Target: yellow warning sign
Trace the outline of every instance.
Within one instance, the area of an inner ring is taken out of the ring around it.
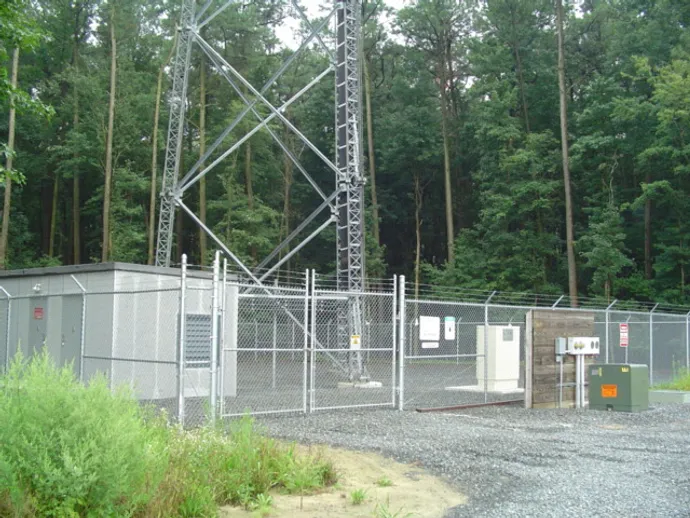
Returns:
[[[351,349],[360,349],[361,345],[361,340],[360,335],[351,335],[351,338],[350,343]]]

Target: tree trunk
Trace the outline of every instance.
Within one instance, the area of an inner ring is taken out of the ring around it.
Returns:
[[[169,63],[175,50],[177,41],[177,33],[175,33],[170,52],[166,60],[160,67],[157,80],[156,100],[152,136],[152,151],[151,182],[149,208],[148,247],[148,264],[153,266],[155,257],[154,256],[155,236],[157,179],[158,130],[162,89],[162,85],[165,69]]]
[[[59,189],[59,176],[57,172],[55,172],[53,180],[52,200],[51,207],[51,215],[50,224],[49,243],[48,256],[53,258],[55,247],[55,238],[57,222],[57,209]]]
[[[415,175],[414,179],[415,197],[415,230],[416,240],[414,269],[415,283],[414,291],[416,300],[420,299],[419,298],[420,268],[421,270],[421,224],[422,226],[421,213],[423,200],[422,195],[423,195],[420,183],[419,176]]]
[[[681,270],[681,296],[685,297],[685,271],[684,266],[682,263],[680,268]]]
[[[78,170],[73,170],[72,212],[73,256],[72,260],[73,264],[81,264],[81,245],[80,232],[81,228],[80,221],[80,205],[81,201],[80,190],[80,175]],[[72,64],[74,68],[75,78],[73,89],[74,102],[73,113],[73,123],[72,130],[76,132],[79,126],[79,99],[77,82],[76,78],[79,70],[79,32],[75,27],[74,38],[74,45],[72,59]]]
[[[644,211],[644,251],[645,273],[645,277],[647,280],[651,280],[653,275],[652,262],[652,243],[651,220],[651,216],[652,202],[648,197],[645,202]],[[645,181],[648,185],[651,181],[651,175],[648,171],[645,176]]]
[[[248,200],[248,207],[250,211],[254,208],[253,188],[252,181],[252,173],[251,162],[252,158],[251,141],[247,140],[245,147],[245,176],[246,192]],[[251,256],[256,264],[257,254],[256,245],[251,245]]]
[[[253,201],[254,203],[253,194],[252,176],[251,163],[252,156],[251,147],[251,142],[247,140],[245,147],[245,180],[246,192],[248,199],[248,208],[253,211]]]
[[[293,172],[294,164],[286,152],[283,156],[284,174],[284,196],[282,224],[280,239],[286,238],[290,232],[290,217],[291,201],[290,197],[293,180]],[[286,128],[284,141],[286,146],[292,151],[290,132]],[[284,253],[288,253],[290,249],[289,246],[284,249]],[[288,272],[290,269],[289,262],[288,260],[287,268]],[[282,250],[279,257],[282,258],[283,252]],[[290,117],[286,114],[288,118]]]
[[[371,82],[368,59],[363,59],[363,65],[365,93],[365,97],[367,120],[368,156],[372,207],[373,231],[374,238],[377,244],[380,244],[379,215],[377,199],[375,157],[373,131],[373,117],[371,105]]]
[[[530,134],[530,127],[528,109],[526,98],[524,76],[520,52],[519,51],[520,44],[516,37],[511,39],[511,43],[515,57],[518,76],[519,87],[520,93],[526,132]],[[510,6],[512,31],[516,31],[515,4],[511,3]]]
[[[108,126],[106,140],[106,153],[103,210],[103,227],[102,250],[102,262],[107,262],[110,255],[110,214],[112,171],[112,152],[114,117],[116,89],[116,75],[117,71],[116,52],[115,19],[115,9],[114,2],[111,6],[110,32],[111,46],[110,94],[109,99]]]
[[[568,265],[569,293],[572,307],[578,306],[577,275],[574,248],[573,214],[569,165],[568,129],[567,120],[567,95],[565,81],[565,68],[563,22],[563,11],[562,0],[556,0],[558,33],[558,70],[560,101],[560,111],[564,186],[565,190],[566,222],[566,240]]]
[[[81,264],[81,257],[80,253],[81,249],[80,230],[80,179],[76,171],[73,178],[73,209],[72,213],[73,225],[73,264]],[[75,119],[78,119],[78,111],[75,115]]]
[[[203,59],[200,66],[200,108],[199,121],[200,157],[206,152],[206,137],[205,133],[206,125],[206,68]],[[206,207],[207,203],[206,178],[204,175],[199,182],[199,217],[202,223],[206,225]],[[205,231],[201,227],[199,230],[200,265],[206,265],[207,241],[207,236]],[[201,163],[201,169],[203,170],[205,164]]]
[[[605,296],[607,303],[607,305],[611,303],[612,282],[610,275],[605,282]]]
[[[453,217],[452,196],[451,177],[450,154],[450,142],[448,126],[448,110],[446,96],[442,90],[441,97],[442,118],[441,116],[444,156],[444,174],[445,196],[445,206],[447,234],[447,259],[450,266],[454,263],[454,230]]]
[[[530,126],[529,117],[528,106],[526,98],[524,77],[523,72],[521,58],[518,46],[515,43],[514,48],[514,52],[516,60],[516,64],[518,73],[519,89],[520,89],[521,101],[523,109],[523,113],[526,133],[530,133]]]
[[[233,187],[234,181],[237,171],[239,156],[239,150],[233,153],[231,170],[227,173],[225,183],[227,207],[226,216],[226,226],[225,230],[226,242],[231,243],[232,222],[231,218],[234,192]]]
[[[685,275],[684,260],[685,262],[684,255],[684,241],[681,236],[681,238],[679,243],[679,247],[681,252],[681,257],[683,257],[680,264],[681,282],[681,297],[685,297]],[[680,229],[682,228],[682,224],[679,220],[678,224],[678,228]]]
[[[13,102],[11,101],[9,115],[8,140],[8,154],[6,158],[5,186],[4,201],[2,216],[2,229],[0,233],[0,269],[5,269],[6,265],[8,242],[9,226],[11,203],[11,190],[12,186],[11,175],[13,164],[13,159],[12,154],[14,151],[16,110]],[[12,62],[11,83],[13,88],[17,88],[18,69],[19,53],[19,49],[15,48],[13,52]]]

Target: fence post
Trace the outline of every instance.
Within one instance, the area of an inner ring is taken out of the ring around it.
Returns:
[[[0,286],[0,290],[5,294],[8,300],[7,314],[6,331],[6,350],[5,367],[5,371],[9,370],[10,354],[10,333],[11,311],[12,297],[4,288]]]
[[[613,306],[617,303],[617,299],[613,299],[615,300],[606,308],[605,315],[605,327],[606,325],[605,334],[606,341],[605,358],[605,363],[608,364],[609,362],[609,337],[610,329],[609,331],[610,323],[610,311]]]
[[[276,359],[277,351],[277,315],[275,310],[273,310],[273,318],[272,341],[272,389],[276,389],[276,367],[277,357]]]
[[[210,397],[211,415],[212,423],[215,423],[217,411],[217,396],[218,336],[219,294],[218,286],[219,282],[220,256],[220,251],[216,251],[213,267],[212,306],[211,347]]]
[[[490,301],[496,293],[494,290],[484,303],[484,349],[483,353],[484,359],[484,402],[487,403],[488,401],[488,361],[489,357],[488,352],[488,347],[489,339],[488,341],[489,325],[489,303]]]
[[[686,315],[686,370],[690,370],[690,311]]]
[[[221,296],[221,309],[220,313],[221,317],[221,325],[219,341],[219,350],[220,360],[219,378],[218,382],[220,399],[219,408],[219,414],[222,419],[225,412],[225,382],[224,378],[225,370],[225,347],[226,325],[226,315],[227,310],[226,306],[227,296],[226,292],[227,276],[227,258],[224,258],[223,263],[223,270]]]
[[[71,277],[77,285],[81,291],[82,295],[81,320],[80,339],[80,347],[79,370],[79,380],[84,383],[84,366],[85,344],[85,329],[86,307],[86,288],[78,281],[74,275],[71,275]]]
[[[399,366],[399,397],[398,406],[400,411],[404,411],[404,376],[405,372],[404,368],[405,352],[405,321],[406,307],[405,276],[401,275],[399,279],[398,297],[399,301],[399,350],[398,348],[399,360],[398,362]]]
[[[649,338],[650,342],[649,363],[649,384],[651,388],[653,385],[653,353],[654,349],[653,338],[653,314],[659,304],[657,302],[650,312],[649,319]]]
[[[397,340],[398,333],[397,332],[397,326],[398,310],[397,306],[398,300],[398,286],[397,284],[398,280],[397,275],[393,275],[392,321],[392,340],[393,346],[392,351],[392,378],[393,382],[392,393],[392,400],[393,408],[395,408],[396,402],[396,391],[399,390],[399,380],[397,379],[396,372],[397,349],[398,345]]]
[[[256,319],[256,315],[254,305],[252,302],[252,310],[254,314],[254,342],[255,362],[258,361],[258,323]]]
[[[303,411],[306,415],[308,411],[307,403],[308,383],[308,359],[309,337],[308,329],[309,309],[309,291],[310,279],[308,268],[305,272],[305,282],[304,305],[304,316],[303,339]],[[294,335],[294,322],[293,324],[293,337]]]
[[[625,361],[624,363],[628,364],[629,354],[629,346],[626,346],[625,349]],[[629,315],[626,320],[626,323],[627,325],[632,317],[632,315]]]
[[[179,323],[178,366],[177,378],[178,388],[178,422],[184,427],[185,411],[184,383],[185,369],[185,343],[186,311],[185,307],[186,291],[187,263],[187,255],[183,253],[181,264],[180,290],[179,303]]]
[[[310,413],[314,411],[315,403],[315,336],[316,329],[315,327],[316,323],[317,307],[315,286],[316,284],[316,279],[315,270],[311,269],[311,280],[310,284],[311,292],[311,315],[310,334],[311,338],[310,357],[310,402],[309,411]]]

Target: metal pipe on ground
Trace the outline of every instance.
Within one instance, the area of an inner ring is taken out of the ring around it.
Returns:
[[[512,400],[493,402],[489,402],[475,403],[451,406],[446,407],[426,408],[416,408],[415,410],[420,413],[435,412],[439,412],[472,408],[484,407],[489,406],[507,406],[505,405],[524,403],[524,399],[516,399]]]

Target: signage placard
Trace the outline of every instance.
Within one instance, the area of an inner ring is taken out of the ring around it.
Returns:
[[[455,340],[456,330],[456,324],[455,326],[456,321],[455,317],[450,316],[446,316],[444,319],[444,340]]]
[[[419,339],[422,341],[440,341],[440,317],[425,316],[421,316],[419,320]]]
[[[628,347],[629,342],[628,325],[627,323],[622,323],[619,325],[620,341],[620,347]]]

